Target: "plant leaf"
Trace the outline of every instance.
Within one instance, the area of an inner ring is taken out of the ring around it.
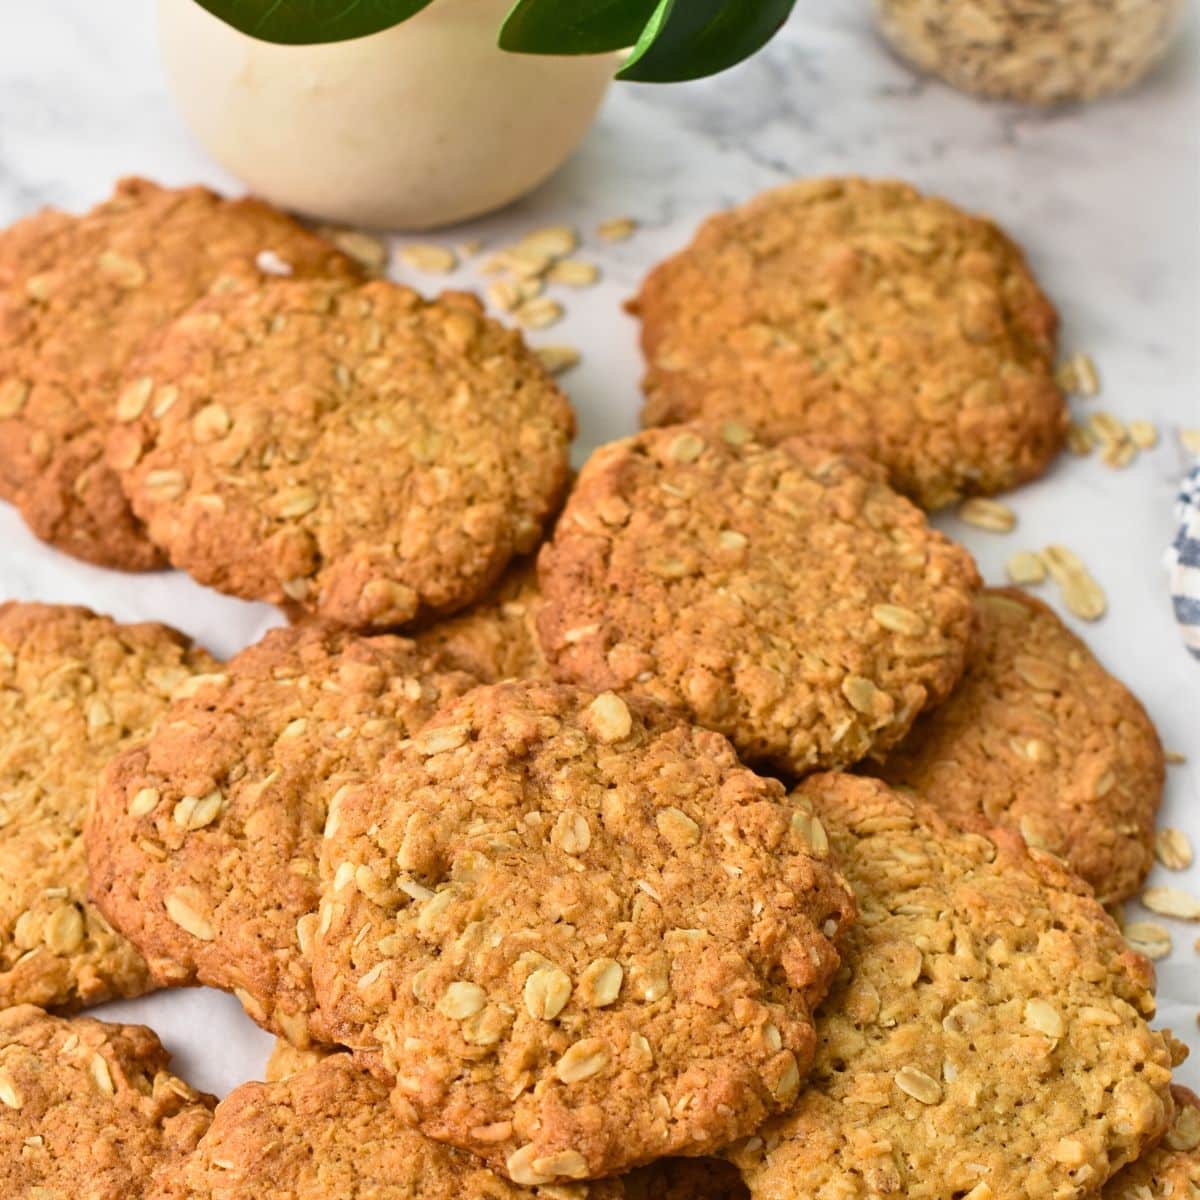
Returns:
[[[533,54],[591,54],[611,52],[634,45],[654,12],[658,0],[517,0],[505,19],[500,32],[499,45],[503,50]]]
[[[644,29],[629,59],[617,73],[617,78],[646,82],[677,82],[715,74],[728,68],[757,52],[777,33],[794,6],[796,0],[659,0],[656,10]]]
[[[383,31],[406,20],[427,6],[432,0],[196,0],[202,7],[223,21],[249,36],[268,42],[296,45],[333,42],[354,39]]]

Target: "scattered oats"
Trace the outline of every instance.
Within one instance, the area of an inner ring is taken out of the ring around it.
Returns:
[[[1152,921],[1136,921],[1128,924],[1123,931],[1125,939],[1131,948],[1155,962],[1168,956],[1172,949],[1172,941],[1170,933],[1164,926]]]
[[[1094,440],[1102,446],[1118,445],[1128,440],[1128,434],[1122,422],[1112,414],[1104,411],[1099,411],[1089,415],[1087,419],[1087,426]]]
[[[1200,455],[1200,428],[1185,428],[1180,430],[1180,440],[1183,446],[1188,452],[1196,455]]]
[[[1189,921],[1200,921],[1200,899],[1180,889],[1172,887],[1151,887],[1142,892],[1141,903],[1151,911],[1161,915]]]
[[[1093,360],[1088,354],[1081,352],[1076,352],[1072,357],[1077,393],[1085,397],[1094,397],[1100,392],[1100,382],[1097,368]]]
[[[1164,755],[1165,761],[1170,765],[1182,765],[1187,762],[1187,758],[1185,754],[1181,752],[1173,750],[1165,750]]]
[[[560,259],[574,251],[580,243],[577,231],[572,227],[564,225],[557,225],[536,230],[522,237],[517,244],[519,248],[532,254],[552,259]]]
[[[1068,357],[1057,364],[1054,375],[1055,381],[1060,390],[1069,395],[1077,393],[1078,389],[1078,379],[1073,358]]]
[[[1002,533],[1011,531],[1016,525],[1016,515],[1007,505],[995,500],[978,497],[963,501],[958,510],[958,516],[967,523],[985,530]]]
[[[596,229],[596,233],[603,241],[620,241],[628,239],[637,230],[637,221],[626,215],[607,219],[599,223]]]
[[[386,265],[388,257],[387,245],[382,239],[356,229],[322,227],[319,231],[336,245],[343,252],[369,269],[375,271],[382,271]]]
[[[1043,582],[1046,576],[1046,565],[1035,551],[1021,550],[1009,557],[1005,564],[1006,574],[1013,583],[1025,585]]]
[[[552,282],[572,287],[585,287],[593,285],[598,281],[600,273],[598,267],[592,263],[576,259],[563,259],[552,266],[546,277]]]
[[[485,289],[486,296],[493,306],[504,312],[512,312],[522,300],[518,283],[512,280],[502,279],[494,282]]]
[[[459,244],[456,248],[456,252],[460,258],[470,258],[475,256],[480,253],[484,246],[482,239],[470,239]]]
[[[557,323],[564,315],[564,309],[557,301],[544,297],[524,301],[515,311],[515,316],[519,324],[528,329],[536,329],[545,328]]]
[[[448,274],[455,270],[458,265],[457,255],[448,248],[433,244],[414,243],[403,247],[400,253],[401,260],[407,265],[420,272],[432,274]]]
[[[1102,460],[1106,466],[1117,469],[1125,467],[1133,461],[1137,454],[1137,446],[1130,440],[1126,440],[1106,446],[1102,453]]]
[[[535,348],[535,352],[548,373],[556,375],[566,372],[578,364],[581,359],[580,351],[573,346],[562,344],[551,344]]]
[[[1080,457],[1089,455],[1095,447],[1095,440],[1086,425],[1072,420],[1068,426],[1067,437],[1067,447],[1070,453]]]
[[[1090,621],[1099,619],[1108,610],[1105,593],[1077,556],[1063,545],[1051,545],[1041,551],[1041,557],[1051,576],[1059,586],[1064,603],[1071,612],[1082,619]]]
[[[1156,446],[1159,440],[1159,433],[1154,423],[1148,420],[1138,419],[1130,422],[1128,426],[1128,433],[1133,443],[1140,449],[1150,449]]]
[[[1186,832],[1177,828],[1165,827],[1157,831],[1155,841],[1155,853],[1161,863],[1170,870],[1181,871],[1191,866],[1194,859],[1193,848]]]

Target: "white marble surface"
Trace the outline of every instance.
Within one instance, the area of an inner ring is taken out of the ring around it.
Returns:
[[[1175,433],[1181,426],[1200,426],[1197,356],[1200,174],[1196,13],[1164,68],[1134,94],[1094,106],[1045,114],[974,101],[913,76],[872,37],[865,0],[805,0],[780,38],[759,58],[716,80],[671,88],[615,87],[594,132],[574,160],[537,194],[501,215],[451,231],[448,242],[478,236],[494,243],[548,221],[570,220],[588,231],[602,218],[630,212],[644,225],[628,243],[586,248],[605,270],[602,286],[566,296],[568,318],[535,340],[577,343],[586,359],[565,381],[580,414],[580,451],[635,428],[638,367],[633,323],[618,309],[652,261],[683,243],[704,213],[796,175],[835,171],[899,176],[997,216],[1025,246],[1064,316],[1064,348],[1087,348],[1104,377],[1100,405],[1125,418],[1149,417],[1164,430],[1163,444],[1123,471],[1065,457],[1047,478],[1010,498],[1021,524],[1009,537],[984,534],[948,519],[943,523],[974,550],[988,579],[998,581],[1009,552],[1060,540],[1080,552],[1110,595],[1111,615],[1083,631],[1108,665],[1133,685],[1160,726],[1165,744],[1189,753],[1190,764],[1172,768],[1163,821],[1189,830],[1200,848],[1200,667],[1179,648],[1159,562],[1171,531],[1171,494],[1185,460]],[[0,220],[10,220],[44,203],[81,208],[101,198],[122,172],[141,172],[167,183],[199,181],[236,188],[192,143],[174,116],[158,67],[149,0],[57,0],[8,13],[0,43]],[[171,620],[222,654],[234,651],[276,619],[270,610],[217,596],[176,575],[124,576],[83,566],[32,541],[10,509],[0,505],[0,596],[84,602],[122,617]],[[258,1073],[269,1044],[228,997],[204,990],[165,994],[109,1008],[157,1027],[195,1083],[218,1092]],[[1193,949],[1200,927],[1171,922],[1176,951],[1159,969],[1161,1016],[1198,1051],[1181,1078],[1200,1087],[1200,955]],[[1157,869],[1153,881],[1200,888],[1200,866],[1182,877]],[[451,282],[471,286],[476,279],[464,269]]]

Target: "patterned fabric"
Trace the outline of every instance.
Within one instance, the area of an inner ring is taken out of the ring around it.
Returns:
[[[1167,555],[1171,596],[1176,617],[1181,629],[1185,644],[1192,655],[1200,659],[1200,464],[1191,469],[1184,479],[1175,510],[1181,525]]]

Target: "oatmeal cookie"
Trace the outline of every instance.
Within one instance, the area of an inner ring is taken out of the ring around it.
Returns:
[[[11,602],[0,605],[0,1008],[20,1003],[67,1009],[142,994],[153,986],[143,959],[89,901],[83,824],[103,767],[114,752],[147,735],[177,693],[189,685],[196,673],[213,668],[213,660],[179,633],[159,624],[124,625],[80,607]]]
[[[392,636],[368,638],[311,624],[273,632],[232,659],[221,672],[197,681],[190,695],[173,706],[150,739],[117,757],[104,774],[87,834],[93,897],[112,923],[142,950],[156,979],[164,985],[203,983],[235,992],[252,1019],[303,1047],[309,1043],[314,1004],[306,951],[316,919],[318,844],[330,799],[338,789],[375,770],[382,757],[432,716],[440,703],[469,689],[476,682],[462,672],[438,670],[405,639]],[[326,1041],[318,1022],[311,1035]]]
[[[428,302],[410,289],[381,280],[356,288],[326,281],[277,281],[254,289],[231,289],[209,297],[180,319],[134,367],[117,407],[119,425],[110,442],[110,460],[120,471],[134,509],[175,563],[206,584],[245,598],[294,603],[347,626],[378,629],[455,610],[484,595],[513,556],[532,551],[565,486],[574,420],[566,400],[518,334],[485,317],[476,297],[454,292]]]
[[[261,262],[299,276],[358,276],[353,261],[285,215],[255,199],[226,200],[205,188],[166,189],[142,179],[124,179],[110,198],[81,217],[47,209],[0,233],[0,492],[15,502],[34,534],[77,557],[106,566],[138,571],[163,565],[166,560],[129,509],[118,480],[104,462],[104,440],[125,368],[142,343],[201,296],[229,268],[245,269]]]
[[[548,669],[538,640],[535,619],[540,600],[534,557],[528,556],[514,562],[493,592],[461,613],[414,633],[413,638],[421,648],[438,655],[449,664],[469,672],[483,682],[490,683],[512,678],[548,678]]]
[[[989,822],[1017,827],[1030,845],[1055,853],[1092,885],[1104,903],[1134,895],[1153,863],[1154,828],[1165,779],[1164,755],[1154,727],[1138,700],[1102,666],[1047,605],[1015,588],[985,591],[978,599],[979,633],[969,653],[967,671],[948,701],[923,717],[877,772],[890,783],[910,787],[945,815],[982,814]]]
[[[770,1124],[732,1153],[754,1197],[764,1200],[865,1200],[882,1196],[935,1200],[1023,1197],[1027,1200],[1082,1200],[1164,1135],[1173,1112],[1169,1093],[1172,1040],[1146,1026],[1154,1011],[1152,967],[1129,947],[1085,884],[1045,853],[1027,849],[1017,833],[976,820],[969,831],[952,826],[929,807],[911,802],[876,781],[838,774],[810,777],[793,795],[798,814],[821,823],[858,899],[861,918],[845,940],[843,971],[818,1021],[819,1046],[810,1081],[791,1114]]]
[[[538,680],[484,686],[446,707],[363,788],[344,792],[330,813],[322,854],[322,900],[313,958],[318,997],[336,1037],[393,1086],[392,1103],[407,1122],[438,1140],[469,1149],[524,1186],[607,1175],[671,1154],[704,1155],[793,1103],[813,1046],[812,1014],[839,962],[835,946],[854,909],[849,891],[790,814],[782,786],[743,768],[725,738],[680,722],[659,708]]]
[[[743,427],[695,425],[652,430],[602,448],[588,462],[538,563],[543,601],[537,620],[542,645],[556,675],[594,689],[610,688],[670,706],[729,737],[747,761],[796,774],[821,766],[845,765],[898,743],[920,711],[947,696],[962,671],[978,577],[968,552],[929,528],[923,513],[888,488],[878,467],[794,438],[771,448],[747,440]]]
[[[328,1200],[333,1197],[368,1197],[372,1200],[722,1200],[735,1198],[728,1174],[690,1170],[674,1172],[675,1163],[656,1164],[625,1177],[572,1186],[529,1189],[514,1185],[485,1166],[479,1159],[429,1139],[403,1124],[388,1108],[386,1086],[354,1066],[348,1055],[339,1055],[275,1084],[246,1083],[219,1105],[211,1129],[181,1169],[164,1173],[149,1200],[258,1200],[266,1195],[294,1200]]]
[[[1200,1200],[1200,1099],[1190,1090],[1175,1085],[1172,1090],[1175,1101],[1175,1118],[1163,1141],[1110,1180],[1103,1192],[1103,1200]]]
[[[0,1195],[16,1200],[133,1200],[144,1195],[156,1170],[170,1170],[197,1145],[210,1123],[215,1098],[198,1093],[168,1071],[169,1057],[153,1032],[143,1026],[110,1024],[86,1018],[62,1019],[27,1004],[0,1011]]]
[[[1053,376],[1058,315],[1035,281],[1019,248],[994,224],[898,182],[849,178],[807,181],[776,189],[704,223],[690,247],[653,269],[631,307],[641,318],[646,361],[644,425],[662,425],[699,418],[738,420],[769,440],[813,434],[875,458],[887,468],[893,486],[927,508],[941,507],[964,495],[995,493],[1041,474],[1064,443],[1068,413]]]

